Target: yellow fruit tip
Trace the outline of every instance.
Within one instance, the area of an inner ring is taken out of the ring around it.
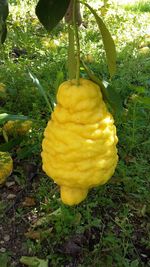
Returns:
[[[69,187],[65,186],[61,186],[60,189],[61,195],[61,199],[64,204],[71,206],[76,205],[83,201],[86,197],[88,193],[88,189],[76,188]]]

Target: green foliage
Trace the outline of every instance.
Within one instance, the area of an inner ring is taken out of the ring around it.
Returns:
[[[124,6],[126,10],[130,11],[129,10],[137,12],[150,12],[150,1],[148,0],[144,0],[142,1],[137,1],[134,3],[132,3],[132,2],[127,5]]]
[[[8,14],[8,1],[6,0],[0,0],[0,43],[3,44],[6,38],[7,32],[6,21]]]
[[[66,12],[69,5],[70,0],[56,0],[58,1],[52,0],[53,1],[45,0],[39,0],[39,1],[36,7],[36,13],[40,21],[48,31],[51,31],[58,23],[64,16]]]
[[[111,112],[117,117],[121,116],[123,107],[122,106],[121,98],[120,97],[118,93],[113,86],[109,83],[105,81],[100,80],[87,66],[83,60],[82,63],[82,64],[88,75],[90,79],[94,82],[98,84],[101,89],[101,90],[103,97],[104,101],[108,104],[108,108],[111,108]]]
[[[0,115],[0,125],[9,120],[20,120],[24,121],[28,119],[28,117],[27,116],[19,115],[13,115],[5,113],[1,114]]]
[[[8,266],[9,259],[9,255],[6,253],[0,253],[0,258],[1,266],[6,267]]]
[[[37,87],[38,88],[40,93],[43,97],[44,98],[47,105],[51,113],[53,110],[54,103],[51,102],[51,100],[49,100],[47,95],[44,89],[41,85],[38,79],[37,80],[37,76],[36,78],[29,70],[29,75],[33,81],[33,82]]]
[[[95,18],[102,36],[102,38],[104,45],[105,50],[107,59],[109,72],[111,77],[115,74],[116,70],[116,51],[114,42],[110,33],[103,21],[98,15],[96,11],[89,5],[85,3],[84,3],[89,9],[91,11]]]
[[[48,267],[48,261],[39,259],[36,257],[30,257],[22,256],[20,260],[21,263],[26,265],[30,267]]]

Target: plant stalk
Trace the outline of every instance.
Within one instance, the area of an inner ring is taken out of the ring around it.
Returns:
[[[75,0],[74,0],[73,5],[73,24],[75,36],[76,46],[76,52],[77,50],[76,57],[76,84],[79,85],[80,73],[80,47],[79,34],[78,30],[77,17],[77,2],[79,1]]]
[[[68,75],[70,80],[74,79],[76,76],[76,62],[75,51],[75,47],[74,42],[75,42],[73,25],[70,22],[68,25],[68,37],[69,41],[68,54]]]

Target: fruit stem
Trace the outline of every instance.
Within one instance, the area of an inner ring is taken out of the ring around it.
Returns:
[[[68,26],[68,37],[69,41],[68,54],[68,75],[70,80],[74,79],[76,76],[76,60],[75,53],[74,38],[74,31],[72,23],[69,23]]]
[[[75,37],[76,43],[76,47],[77,51],[76,58],[77,63],[76,66],[76,84],[79,85],[80,73],[80,48],[79,35],[77,21],[77,0],[74,0],[73,5],[73,22]]]

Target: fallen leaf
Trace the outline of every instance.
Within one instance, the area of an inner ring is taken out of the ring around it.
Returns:
[[[76,235],[74,236],[70,239],[64,243],[63,244],[58,250],[59,252],[69,255],[73,257],[75,257],[80,254],[81,254],[83,246],[84,246],[86,242],[86,238],[82,235]]]
[[[32,257],[22,256],[20,260],[20,263],[27,265],[30,267],[48,267],[48,260],[42,260],[36,257]]]
[[[16,195],[14,194],[8,194],[7,199],[10,200],[16,198]]]
[[[29,231],[26,233],[25,234],[25,235],[27,238],[35,240],[40,240],[38,239],[42,240],[48,236],[52,232],[53,228],[49,228],[49,229],[42,231]]]
[[[37,173],[37,167],[35,163],[31,163],[27,161],[23,161],[23,163],[21,160],[21,165],[24,173],[27,178],[28,181],[30,181],[34,178]]]
[[[39,240],[41,236],[41,233],[38,231],[30,231],[26,233],[25,232],[25,236],[30,239],[37,240]]]
[[[22,204],[24,207],[31,207],[36,205],[36,203],[35,198],[31,197],[26,197]]]
[[[7,186],[9,188],[15,185],[15,181],[9,181],[11,182],[6,182],[5,186],[6,184],[6,188]]]
[[[47,215],[40,218],[32,225],[32,227],[36,228],[34,227],[38,227],[44,224],[48,223],[55,217],[60,217],[62,213],[61,208],[58,208],[58,209],[54,211],[49,214],[47,214]]]

